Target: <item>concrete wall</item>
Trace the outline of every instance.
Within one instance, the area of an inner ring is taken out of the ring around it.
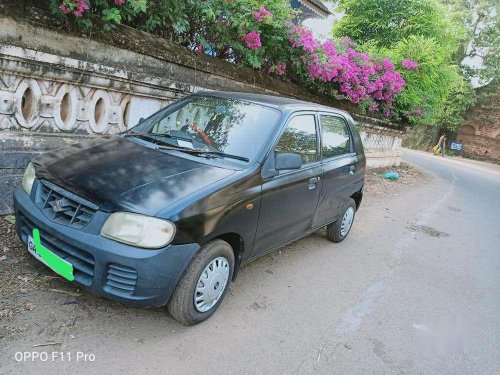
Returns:
[[[23,170],[31,158],[37,154],[59,147],[82,138],[120,132],[136,124],[140,117],[144,117],[182,96],[201,89],[255,92],[289,96],[342,108],[350,111],[359,123],[359,127],[370,167],[400,164],[400,149],[403,132],[396,129],[394,124],[355,113],[355,108],[346,103],[336,102],[307,91],[302,87],[257,73],[250,69],[198,54],[159,38],[125,27],[92,38],[66,34],[49,27],[51,20],[42,15],[17,16],[13,19],[0,13],[0,213],[10,212],[12,208],[11,200],[12,188],[20,182]]]

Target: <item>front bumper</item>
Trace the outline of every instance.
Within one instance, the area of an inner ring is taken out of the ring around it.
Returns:
[[[113,241],[99,235],[100,228],[109,214],[98,211],[93,219],[85,228],[77,229],[51,221],[34,203],[32,198],[20,186],[14,190],[14,200],[17,233],[22,242],[26,245],[34,227],[39,229],[42,244],[55,253],[72,264],[75,278],[74,282],[96,295],[105,297],[130,306],[161,306],[167,303],[178,281],[194,255],[200,248],[199,244],[172,245],[156,250],[146,250]]]

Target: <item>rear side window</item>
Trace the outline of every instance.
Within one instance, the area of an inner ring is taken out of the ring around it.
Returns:
[[[317,161],[317,136],[316,131],[315,116],[311,114],[312,115],[301,115],[293,117],[290,121],[275,149],[275,153],[296,153],[301,156],[303,164],[311,163]]]
[[[346,122],[341,118],[335,116],[325,115],[321,115],[322,137],[323,142],[322,149],[323,159],[346,154],[351,152],[351,137]]]

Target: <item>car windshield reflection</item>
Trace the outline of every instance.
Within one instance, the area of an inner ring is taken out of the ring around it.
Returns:
[[[255,160],[278,123],[280,112],[275,109],[253,103],[229,99],[210,97],[194,97],[173,108],[167,108],[145,120],[126,134],[126,136],[137,136],[149,141],[168,147],[174,148],[197,155],[236,159],[245,162],[250,162]]]

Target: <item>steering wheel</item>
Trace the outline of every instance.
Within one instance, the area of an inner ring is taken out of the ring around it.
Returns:
[[[200,137],[207,146],[211,147],[212,145],[212,143],[210,139],[206,133],[198,126],[196,124],[192,124],[188,127],[192,130]]]

